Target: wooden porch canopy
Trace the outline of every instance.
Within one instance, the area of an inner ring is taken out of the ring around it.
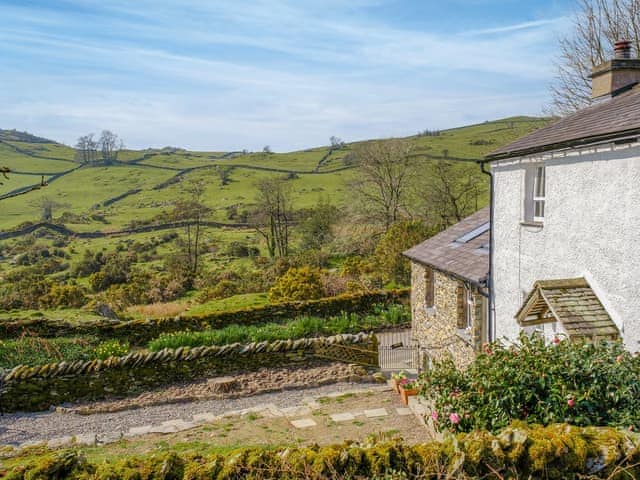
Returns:
[[[584,278],[537,281],[517,314],[516,318],[521,326],[532,326],[559,321],[571,339],[584,338],[593,340],[604,339],[611,340],[620,338],[620,332],[608,313],[588,283]]]

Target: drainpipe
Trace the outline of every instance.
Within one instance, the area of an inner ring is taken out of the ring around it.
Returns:
[[[488,321],[488,341],[495,341],[495,318],[494,303],[493,280],[493,263],[494,241],[494,178],[490,170],[486,170],[484,166],[488,163],[485,159],[484,161],[480,161],[481,171],[490,177],[490,225],[489,264],[489,270],[487,280],[487,288],[489,293],[487,297],[489,310]]]

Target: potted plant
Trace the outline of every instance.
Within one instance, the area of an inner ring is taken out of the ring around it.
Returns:
[[[418,386],[416,381],[411,381],[405,378],[399,382],[399,387],[402,401],[404,405],[408,405],[408,401],[410,396],[416,396],[418,393]]]
[[[399,384],[400,381],[406,379],[406,375],[403,370],[399,372],[391,375],[392,384],[396,392],[396,393],[400,393]]]

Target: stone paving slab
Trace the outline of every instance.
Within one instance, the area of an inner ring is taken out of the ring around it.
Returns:
[[[94,433],[86,433],[84,434],[80,434],[75,436],[75,443],[78,445],[85,445],[89,446],[94,445],[97,443],[97,435]]]
[[[413,411],[409,408],[404,407],[400,408],[401,407],[397,408],[396,409],[397,414],[401,416],[405,416],[412,415],[413,413]]]
[[[73,442],[73,437],[71,436],[62,436],[64,437],[59,437],[51,439],[47,442],[47,446],[50,448],[58,448],[69,445]]]
[[[153,428],[152,425],[144,425],[146,426],[135,427],[131,427],[129,430],[128,434],[129,436],[136,435],[142,435],[150,433],[150,430]]]
[[[150,428],[148,433],[166,434],[179,432],[178,431],[178,427],[174,425],[155,425]]]
[[[385,408],[377,408],[379,409],[364,410],[364,413],[365,417],[370,418],[374,418],[388,416],[388,413]]]
[[[303,428],[307,428],[315,426],[317,426],[317,424],[313,419],[307,418],[303,418],[301,419],[295,420],[291,420],[291,424],[296,428],[303,429]]]
[[[293,407],[281,408],[280,410],[285,416],[290,417],[310,415],[312,413],[310,408],[306,406],[295,406]]]
[[[351,421],[355,419],[355,417],[352,413],[348,412],[344,413],[331,414],[330,416],[331,420],[335,422],[340,422]]]
[[[213,422],[219,419],[221,417],[219,416],[214,414],[208,413],[200,413],[202,414],[197,414],[192,417],[194,422]]]

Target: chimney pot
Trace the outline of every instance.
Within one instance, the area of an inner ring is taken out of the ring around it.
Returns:
[[[627,59],[631,58],[631,42],[627,40],[620,40],[615,42],[614,46],[615,58],[618,59]]]
[[[632,53],[631,42],[627,40],[620,40],[614,43],[614,58],[604,63],[593,68],[591,77],[592,81],[592,98],[597,101],[613,97],[632,87],[636,84],[640,83],[640,59],[636,58],[632,58]]]

